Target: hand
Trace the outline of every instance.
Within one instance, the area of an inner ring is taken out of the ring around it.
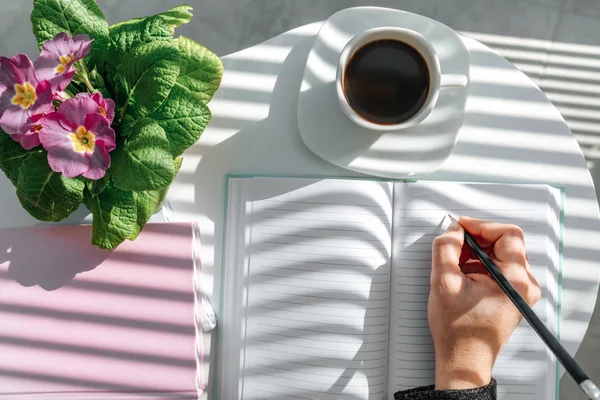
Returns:
[[[484,386],[490,383],[492,369],[499,352],[523,317],[506,295],[464,243],[464,227],[477,241],[531,307],[540,299],[541,292],[527,259],[522,231],[518,226],[501,224],[461,216],[460,225],[454,221],[447,231],[434,240],[432,250],[431,288],[428,306],[428,320],[435,347],[436,365],[435,386],[437,390],[452,389],[466,389]]]

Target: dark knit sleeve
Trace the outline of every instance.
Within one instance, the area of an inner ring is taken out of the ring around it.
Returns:
[[[496,393],[497,386],[496,382],[493,378],[489,385],[478,388],[462,390],[434,390],[434,385],[430,386],[420,387],[404,391],[400,391],[394,394],[394,400],[496,400]]]

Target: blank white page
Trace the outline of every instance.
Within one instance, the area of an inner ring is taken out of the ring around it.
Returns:
[[[350,180],[330,180],[255,178],[247,182],[246,235],[246,278],[245,331],[243,340],[241,398],[245,400],[288,399],[384,399],[387,382],[389,283],[391,244],[392,187],[391,183]]]
[[[557,327],[558,258],[560,202],[560,191],[545,185],[470,184],[443,182],[396,183],[394,201],[392,274],[390,317],[390,362],[388,382],[390,395],[395,391],[434,383],[434,348],[428,327],[427,308],[431,262],[431,247],[433,239],[442,232],[445,216],[449,213],[457,217],[463,215],[505,223],[517,224],[524,230],[526,247],[530,263],[543,292],[542,298],[533,309],[553,332]],[[553,356],[527,322],[523,321],[512,336],[497,360],[492,376],[497,379],[499,399],[524,400],[544,400],[556,398],[556,363]]]

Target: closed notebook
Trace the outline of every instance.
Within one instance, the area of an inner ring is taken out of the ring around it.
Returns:
[[[150,224],[135,242],[125,242],[115,251],[107,251],[91,246],[91,226],[51,226],[0,230],[0,396],[3,400],[44,399],[115,399],[124,400],[153,399],[196,399],[202,384],[198,367],[202,353],[196,342],[196,320],[194,279],[196,264],[194,249],[197,237],[192,224]]]
[[[312,399],[385,400],[397,391],[434,383],[434,349],[428,326],[427,313],[432,240],[443,231],[446,213],[477,217],[499,222],[518,224],[523,228],[529,260],[544,294],[534,309],[553,333],[558,331],[561,190],[544,185],[528,185],[427,182],[408,183],[359,180],[270,178],[234,178],[229,180],[227,215],[218,386],[219,398],[231,400]],[[499,382],[499,398],[515,400],[545,400],[557,398],[556,360],[526,321],[517,328],[497,360],[493,375]]]

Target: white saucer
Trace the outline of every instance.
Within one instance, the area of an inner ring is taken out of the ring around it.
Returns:
[[[340,11],[325,21],[316,38],[307,60],[299,96],[298,111],[298,125],[302,139],[308,148],[323,159],[343,168],[367,174],[391,178],[414,178],[434,172],[449,156],[454,146],[465,115],[465,108],[469,87],[440,92],[437,104],[431,113],[425,120],[414,127],[398,131],[378,132],[362,128],[349,120],[341,109],[336,96],[336,67],[340,53],[349,40],[357,34],[371,28],[388,26],[407,28],[420,33],[433,44],[440,60],[442,74],[463,74],[469,77],[469,51],[462,41],[458,33],[445,25],[423,16],[402,11],[375,7],[358,7]]]

